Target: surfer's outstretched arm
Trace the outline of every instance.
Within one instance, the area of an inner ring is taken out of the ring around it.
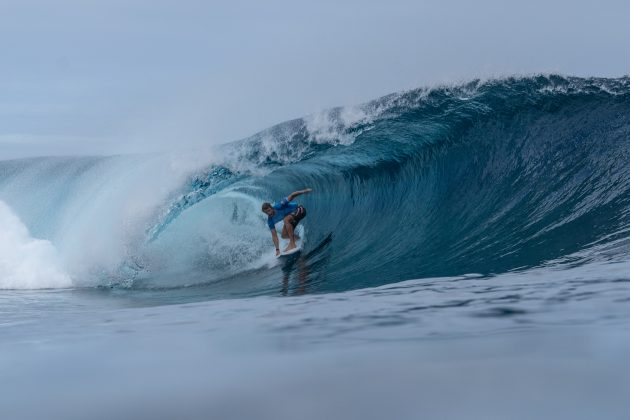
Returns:
[[[271,231],[272,239],[274,243],[276,251],[276,255],[278,255],[280,252],[279,245],[279,241],[277,233],[275,229],[272,229]]]
[[[313,190],[309,188],[306,189],[297,191],[296,191],[292,193],[287,197],[289,202],[290,201],[291,201],[296,197],[303,194],[309,193]]]

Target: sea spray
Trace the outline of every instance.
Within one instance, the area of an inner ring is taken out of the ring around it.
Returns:
[[[54,288],[64,288],[72,286],[72,280],[62,268],[57,251],[49,241],[31,237],[26,227],[4,202],[0,201],[0,289],[31,289]]]

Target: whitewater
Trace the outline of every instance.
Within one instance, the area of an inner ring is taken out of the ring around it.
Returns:
[[[553,412],[556,418],[622,418],[630,376],[626,359],[630,341],[630,80],[543,75],[485,80],[395,93],[361,105],[341,107],[273,126],[250,137],[205,151],[111,156],[45,157],[0,161],[0,285],[2,406],[15,418],[115,418],[389,418],[539,418]],[[308,186],[314,192],[298,199],[309,211],[300,228],[305,250],[294,258],[277,261],[261,205]],[[44,397],[33,406],[33,392]]]

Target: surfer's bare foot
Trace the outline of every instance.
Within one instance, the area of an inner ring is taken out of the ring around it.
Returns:
[[[289,244],[285,249],[283,252],[287,252],[291,250],[296,248],[296,244],[294,242],[293,244]]]

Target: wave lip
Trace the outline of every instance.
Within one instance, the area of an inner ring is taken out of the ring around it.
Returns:
[[[57,252],[52,243],[46,240],[36,239],[31,237],[26,227],[4,202],[0,201],[0,230],[2,234],[0,238],[0,289],[30,289],[63,288],[72,287],[72,281],[69,275],[62,269]]]

